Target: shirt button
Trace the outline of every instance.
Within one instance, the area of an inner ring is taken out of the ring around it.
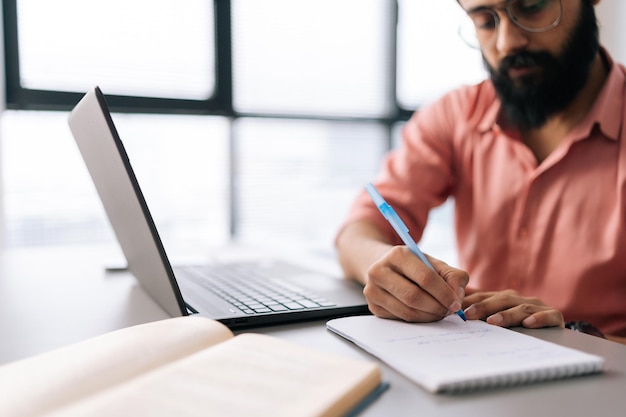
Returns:
[[[526,239],[528,236],[528,229],[524,227],[525,228],[521,228],[518,233],[519,238],[524,239]]]

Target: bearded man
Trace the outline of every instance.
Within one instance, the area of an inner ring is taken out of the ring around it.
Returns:
[[[457,0],[468,16],[468,26],[460,31],[468,43],[480,48],[490,78],[477,85],[459,88],[418,111],[404,127],[401,146],[388,154],[374,185],[406,223],[414,238],[419,239],[426,225],[429,210],[454,197],[455,205],[455,227],[460,270],[429,256],[436,272],[430,269],[404,245],[364,191],[359,195],[335,238],[339,259],[346,276],[362,283],[371,312],[380,317],[417,322],[436,321],[463,308],[467,319],[482,319],[494,325],[536,327],[578,325],[619,342],[626,343],[626,143],[626,70],[600,45],[595,10],[598,0]]]

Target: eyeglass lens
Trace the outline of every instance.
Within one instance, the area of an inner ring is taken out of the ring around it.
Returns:
[[[467,22],[459,29],[459,33],[465,42],[471,46],[486,45],[495,39],[500,18],[507,18],[518,27],[529,32],[541,32],[549,30],[557,26],[560,21],[562,13],[561,0],[512,0],[499,7],[480,7],[468,12]]]

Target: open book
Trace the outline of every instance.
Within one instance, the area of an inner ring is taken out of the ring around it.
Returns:
[[[342,416],[355,411],[382,389],[380,370],[378,364],[350,359],[321,352],[270,336],[250,333],[235,336],[228,328],[216,321],[195,316],[174,318],[130,327],[0,367],[0,415],[16,417],[55,416],[178,416],[286,416]]]
[[[603,369],[604,359],[600,357],[562,346],[480,321],[463,322],[457,316],[450,316],[441,321],[432,323],[411,323],[383,319],[372,316],[354,316],[327,321],[327,328],[359,346],[431,392],[452,392],[554,379],[599,372]]]

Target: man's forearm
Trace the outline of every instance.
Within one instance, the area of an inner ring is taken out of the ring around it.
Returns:
[[[386,252],[390,249],[391,245],[386,241],[384,236],[373,224],[363,221],[359,221],[348,225],[341,231],[337,238],[336,243],[338,254],[340,264],[346,277],[365,284],[367,279],[367,271],[373,262],[378,259]]]

